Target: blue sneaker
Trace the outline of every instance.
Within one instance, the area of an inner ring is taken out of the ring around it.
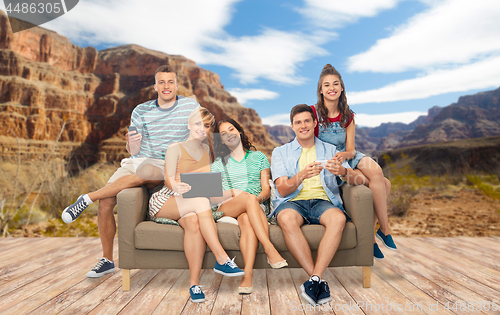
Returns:
[[[381,240],[385,246],[387,248],[391,250],[397,250],[397,248],[393,240],[391,235],[389,233],[387,236],[383,234],[379,227],[376,234],[377,238]]]
[[[232,277],[241,276],[245,275],[245,272],[239,268],[238,267],[234,262],[235,257],[231,260],[228,258],[226,262],[222,265],[220,265],[217,261],[213,270],[217,273],[222,274],[222,275]]]
[[[106,274],[111,273],[115,271],[115,267],[113,262],[105,258],[101,258],[94,268],[89,272],[86,275],[86,277],[91,278],[99,278],[105,275]]]
[[[321,305],[329,302],[333,300],[332,299],[329,288],[328,284],[325,280],[321,280],[319,286],[319,291],[317,297],[317,304]]]
[[[378,260],[380,260],[384,259],[384,255],[383,254],[379,248],[377,243],[374,243],[374,258]]]
[[[310,304],[314,306],[318,305],[318,296],[320,289],[320,278],[317,276],[312,276],[312,277],[301,285],[302,295]]]
[[[88,197],[87,195],[82,195],[78,197],[77,201],[73,204],[64,209],[61,216],[62,220],[66,223],[70,223],[76,220],[80,215],[92,202]]]
[[[200,303],[205,301],[205,296],[201,289],[198,285],[193,285],[189,290],[191,301],[194,303]]]

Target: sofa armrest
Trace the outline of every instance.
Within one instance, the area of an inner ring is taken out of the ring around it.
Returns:
[[[351,217],[352,221],[356,227],[357,239],[357,247],[361,247],[365,250],[373,251],[374,224],[373,197],[372,191],[364,185],[354,186],[344,184],[342,187],[342,196],[347,214]]]
[[[119,258],[119,266],[123,269],[131,269],[134,263],[135,240],[134,235],[136,226],[141,222],[145,221],[148,208],[149,196],[147,189],[144,187],[136,187],[121,191],[117,196],[118,228]]]

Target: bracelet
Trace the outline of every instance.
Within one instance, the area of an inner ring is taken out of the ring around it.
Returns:
[[[347,176],[348,172],[348,170],[349,169],[345,168],[345,174],[341,176],[343,177]]]
[[[261,202],[260,203],[264,202],[263,201],[263,197],[259,195],[257,196],[261,198]]]

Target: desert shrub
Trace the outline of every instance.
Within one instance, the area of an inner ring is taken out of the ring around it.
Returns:
[[[419,182],[427,182],[431,181],[431,177],[426,176],[419,178],[408,164],[398,167],[397,168],[388,155],[384,153],[383,157],[388,165],[386,169],[387,175],[391,182],[391,192],[388,199],[388,212],[399,217],[406,215],[411,205],[411,201],[416,194]],[[403,153],[401,157],[404,160],[408,157]]]
[[[397,187],[396,189],[391,190],[391,194],[389,195],[388,202],[388,209],[394,216],[402,217],[406,215],[411,205],[412,198],[416,195],[416,190],[411,187],[412,186],[406,185]]]
[[[81,191],[85,190],[79,178],[72,176],[72,172],[68,170],[68,164],[64,161],[60,160],[58,161],[52,161],[44,175],[43,187],[41,191],[40,202],[39,208],[48,213],[51,217],[55,218],[60,216],[64,208],[76,201]]]
[[[483,194],[494,199],[500,200],[500,190],[497,188],[496,190],[493,186],[486,183],[478,176],[471,175],[467,175],[467,183],[469,186],[473,186],[480,190]],[[495,176],[485,176],[485,180],[492,180],[496,182]]]

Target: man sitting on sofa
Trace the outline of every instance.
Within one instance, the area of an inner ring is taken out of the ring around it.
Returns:
[[[277,195],[273,202],[275,209],[272,215],[276,216],[278,224],[282,229],[286,245],[291,253],[311,278],[301,286],[303,297],[313,305],[323,304],[332,300],[327,282],[320,279],[333,257],[340,243],[346,220],[350,220],[343,207],[337,183],[337,174],[350,184],[356,184],[356,176],[361,175],[360,170],[352,170],[346,161],[341,165],[337,160],[332,158],[337,151],[335,146],[324,142],[314,136],[314,129],[317,122],[310,106],[302,104],[292,108],[290,115],[291,126],[297,136],[293,141],[275,149],[272,154],[271,166],[272,176],[277,188]],[[304,224],[322,224],[326,229],[319,245],[316,263],[314,263],[309,245],[300,228]]]
[[[155,82],[154,88],[158,94],[158,98],[143,103],[134,108],[131,117],[131,126],[126,136],[127,141],[126,148],[132,157],[123,159],[120,167],[109,180],[106,186],[96,191],[81,195],[75,203],[64,209],[62,216],[63,222],[70,223],[76,220],[90,204],[99,200],[98,213],[98,228],[103,251],[103,256],[92,270],[86,274],[87,277],[96,278],[115,271],[113,259],[113,243],[116,232],[116,225],[113,210],[117,202],[116,195],[122,190],[143,185],[150,189],[163,184],[164,180],[164,157],[166,150],[171,143],[186,140],[189,134],[188,125],[188,118],[191,112],[200,106],[195,100],[177,95],[178,86],[176,69],[170,65],[161,65],[154,74]]]

